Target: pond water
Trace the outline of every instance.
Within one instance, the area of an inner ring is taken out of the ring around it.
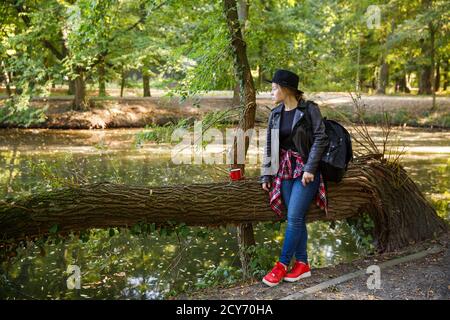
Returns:
[[[239,260],[235,227],[229,226],[216,229],[209,229],[202,227],[188,228],[183,234],[155,232],[145,236],[132,234],[129,230],[90,230],[83,242],[73,235],[61,243],[48,242],[40,246],[32,244],[17,251],[17,256],[1,264],[0,283],[0,299],[89,299],[162,299],[178,293],[215,285],[231,283],[240,279]],[[224,181],[228,179],[225,165],[182,165],[171,162],[171,145],[151,143],[135,144],[136,136],[142,129],[119,129],[115,130],[0,130],[0,197],[30,194],[62,186],[71,181],[99,182],[103,181],[152,186]],[[450,131],[433,131],[415,128],[399,128],[394,130],[394,145],[405,146],[402,164],[442,217],[449,221],[450,183]],[[335,223],[316,222],[308,224],[308,252],[311,265],[318,268],[352,260],[370,252],[372,248],[365,238],[355,232],[345,221]],[[258,278],[277,258],[280,252],[285,224],[255,224],[256,247],[255,274]],[[69,290],[67,286],[68,265],[78,265],[81,276],[81,290]],[[382,142],[381,128],[369,127],[370,134],[378,145]],[[246,174],[253,177],[259,174],[258,165],[247,165]],[[355,142],[354,150],[362,150]],[[249,153],[255,157],[258,149]]]

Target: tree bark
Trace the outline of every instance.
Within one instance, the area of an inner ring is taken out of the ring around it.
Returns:
[[[106,88],[105,69],[105,65],[104,63],[100,63],[98,66],[98,77],[99,77],[98,81],[99,87],[99,91],[98,95],[101,97],[107,96],[106,95]]]
[[[434,84],[435,92],[438,92],[440,88],[440,83],[441,71],[441,67],[440,60],[438,60],[436,64],[436,71],[435,80]]]
[[[257,83],[257,87],[260,91],[262,89],[263,83],[263,71],[262,66],[260,63],[257,67],[258,75]]]
[[[430,48],[431,56],[430,54],[431,73],[432,91],[432,111],[436,110],[436,102],[435,71],[435,39],[436,29],[431,21],[428,25],[430,36]]]
[[[230,36],[234,59],[234,68],[239,85],[240,101],[240,105],[243,109],[237,129],[244,133],[248,130],[254,128],[256,112],[256,93],[246,50],[246,45],[243,34],[245,25],[248,15],[248,2],[244,0],[240,0],[240,8],[238,17],[238,8],[236,0],[224,0],[224,9]],[[251,223],[245,223],[238,226],[237,232],[239,236],[238,239],[242,269],[244,278],[250,277],[249,268],[250,256],[247,252],[248,247],[255,244],[253,232],[253,227]],[[235,134],[231,155],[232,161],[231,168],[240,168],[243,176],[245,173],[245,160],[251,137],[244,136],[244,150],[239,150],[237,140],[240,136]],[[238,157],[239,153],[243,154],[243,159],[241,164]]]
[[[163,225],[170,221],[193,225],[214,226],[230,224],[242,224],[263,221],[274,221],[278,219],[270,208],[267,192],[263,191],[254,177],[239,181],[204,184],[167,186],[153,188],[106,183],[90,184],[65,188],[31,196],[27,198],[10,202],[4,201],[0,202],[0,242],[11,240],[19,241],[48,234],[50,228],[56,224],[60,232],[78,231],[91,228],[129,227],[137,223],[153,223]],[[319,220],[337,220],[357,216],[365,212],[371,216],[375,223],[375,234],[379,251],[392,251],[407,245],[412,241],[421,241],[448,230],[446,223],[438,217],[435,211],[400,165],[396,167],[386,162],[377,155],[370,155],[362,157],[358,157],[351,163],[344,179],[339,183],[328,182],[329,218],[312,202],[307,215],[307,222]]]
[[[424,94],[428,95],[432,94],[432,78],[433,74],[434,54],[434,39],[431,39],[432,35],[434,37],[433,33],[433,29],[431,23],[427,25],[430,36],[430,41],[429,43],[423,39],[420,39],[422,50],[423,61],[430,59],[428,63],[424,63],[421,68],[419,79],[419,92],[417,93],[424,95]],[[428,11],[432,3],[432,0],[422,0],[421,6],[424,12]]]
[[[144,72],[143,73],[143,96],[146,97],[151,97],[150,86],[150,79],[149,75]]]
[[[402,75],[402,76],[399,80],[399,90],[404,93],[410,93],[410,90],[407,85],[406,75]]]
[[[233,89],[233,98],[232,100],[233,106],[239,106],[240,104],[240,84],[238,83],[236,83]]]
[[[355,90],[358,94],[359,93],[361,89],[360,70],[360,64],[361,46],[361,34],[358,38],[358,43],[357,60],[356,64],[357,70],[355,80]]]
[[[73,80],[69,80],[68,83],[68,89],[67,94],[70,95],[75,95],[75,81]]]
[[[445,60],[443,68],[444,72],[443,73],[443,91],[446,91],[449,83],[449,70],[450,62],[447,58],[447,60]]]
[[[250,266],[251,259],[251,255],[248,253],[247,249],[256,244],[254,234],[253,223],[244,223],[238,225],[236,229],[237,233],[237,240],[239,247],[239,257],[241,262],[241,266],[244,278],[248,278],[251,277]]]
[[[10,88],[11,76],[11,72],[8,72],[6,69],[5,64],[2,60],[0,63],[2,70],[2,77],[5,84],[6,92],[6,93],[9,98],[12,94],[11,87]]]
[[[11,82],[11,74],[9,71],[6,75],[6,92],[8,97],[10,97],[12,95],[12,91],[10,86]]]
[[[386,94],[386,88],[388,84],[389,76],[389,67],[387,63],[383,57],[380,67],[379,75],[377,85],[377,89],[376,93],[379,94]]]
[[[7,72],[5,75],[6,79],[5,78],[6,83],[6,87],[5,85],[7,95],[9,98],[12,94],[11,86],[10,86],[12,81],[11,72]]]
[[[429,95],[432,93],[431,86],[431,66],[426,65],[422,67],[419,80],[419,90],[418,94],[425,95]]]
[[[248,17],[249,3],[245,0],[238,0],[236,3],[236,8],[239,22],[242,39],[244,39],[245,35],[245,25]],[[239,80],[238,80],[233,90],[233,105],[236,106],[240,104],[241,98],[241,86]]]
[[[15,179],[13,179],[15,168],[15,162],[17,157],[18,151],[18,144],[17,142],[13,142],[12,150],[12,154],[9,165],[8,176],[6,182],[4,186],[4,191],[2,192],[7,195],[11,193],[13,189],[12,190],[11,182]]]
[[[84,72],[80,70],[76,70],[78,75],[74,80],[75,89],[75,93],[73,105],[73,109],[78,111],[82,111],[87,109],[86,94],[86,87],[84,77]]]
[[[240,105],[244,108],[240,118],[239,129],[246,131],[254,128],[256,109],[256,94],[253,80],[246,52],[246,44],[242,37],[239,20],[238,21],[236,2],[235,0],[224,0],[225,10],[227,17],[227,21],[231,38],[231,44],[234,55],[234,62],[235,70],[240,86]],[[242,165],[238,163],[238,152],[235,139],[234,147],[232,151],[233,157],[233,163],[239,167]],[[249,137],[246,137],[245,142],[245,155],[248,149],[249,143]]]
[[[126,76],[125,71],[122,71],[121,76],[121,81],[120,96],[122,99],[123,95],[125,86]]]

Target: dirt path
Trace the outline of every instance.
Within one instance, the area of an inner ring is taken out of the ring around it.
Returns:
[[[47,106],[47,120],[43,123],[31,126],[31,128],[79,129],[134,127],[143,127],[148,124],[155,124],[162,125],[169,122],[175,122],[179,119],[188,117],[199,118],[207,112],[225,110],[233,106],[231,94],[225,92],[211,93],[202,97],[193,97],[181,103],[177,97],[170,98],[162,96],[162,92],[157,95],[146,98],[135,97],[117,98],[92,98],[90,110],[82,112],[71,110],[71,97],[51,97],[47,99],[39,98],[31,100],[34,107],[42,107]],[[413,96],[378,96],[363,96],[364,101],[372,112],[378,112],[382,110],[395,110],[402,109],[413,110],[418,114],[431,108],[431,97]],[[306,98],[318,102],[322,108],[350,108],[353,102],[347,93],[328,93],[310,93]],[[265,123],[273,103],[268,93],[260,93],[257,98],[257,107],[256,122]],[[450,97],[437,97],[438,111],[443,115],[450,114]],[[0,99],[0,108],[5,100]]]
[[[444,251],[438,254],[430,255],[417,261],[409,262],[383,270],[381,273],[382,280],[380,289],[368,290],[367,285],[367,276],[362,276],[342,284],[337,285],[309,296],[308,299],[320,300],[324,299],[328,300],[345,299],[400,299],[404,300],[415,299],[444,299],[448,300],[450,296],[450,251],[447,247]]]
[[[268,299],[282,299],[300,291],[352,272],[360,270],[366,270],[368,266],[380,264],[398,257],[408,255],[426,250],[432,247],[439,247],[441,252],[428,255],[424,258],[401,264],[381,270],[381,289],[368,289],[367,284],[368,275],[363,275],[307,296],[303,299],[434,299],[450,299],[450,232],[435,240],[413,245],[402,251],[368,257],[351,262],[330,267],[312,270],[313,276],[296,283],[284,283],[272,288],[267,287],[258,280],[254,280],[247,283],[242,283],[229,288],[212,288],[176,297],[180,299],[249,299],[253,300]]]

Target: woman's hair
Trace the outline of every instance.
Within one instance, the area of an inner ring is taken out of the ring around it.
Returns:
[[[295,96],[295,98],[298,102],[303,96],[303,94],[296,90],[288,87],[284,87],[280,85],[279,86],[282,90],[286,92],[286,91],[291,95]]]

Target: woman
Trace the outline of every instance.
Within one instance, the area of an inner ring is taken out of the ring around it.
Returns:
[[[327,212],[327,202],[324,182],[319,169],[319,163],[322,155],[328,144],[328,138],[318,105],[310,101],[305,101],[302,97],[303,92],[297,89],[299,78],[296,74],[287,70],[277,70],[272,80],[265,80],[272,83],[272,98],[278,106],[273,109],[269,117],[266,146],[264,152],[261,181],[262,188],[269,192],[271,208],[281,217],[283,204],[287,209],[287,225],[281,255],[274,268],[263,278],[263,282],[270,286],[275,286],[283,280],[293,282],[311,275],[307,257],[307,231],[305,219],[306,213],[314,197],[318,206]],[[288,267],[294,255],[296,260],[292,269],[288,272]]]

